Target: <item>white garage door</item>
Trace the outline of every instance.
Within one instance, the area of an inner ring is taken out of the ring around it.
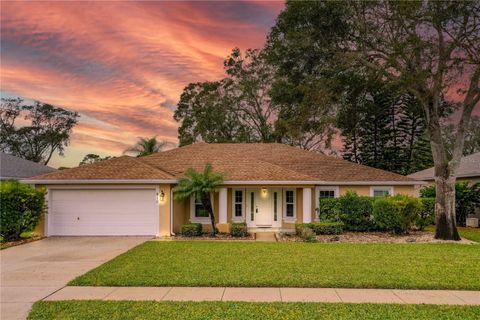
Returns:
[[[156,189],[117,189],[113,190],[97,189],[67,190],[61,189],[50,189],[49,197],[48,235],[77,236],[98,235],[103,236],[126,235],[156,235],[159,227],[159,209],[156,199]]]

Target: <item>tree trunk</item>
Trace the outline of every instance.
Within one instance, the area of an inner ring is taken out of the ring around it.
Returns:
[[[202,204],[205,210],[207,210],[209,213],[211,221],[212,233],[211,231],[212,236],[215,236],[217,232],[214,213],[213,210],[211,202],[210,194],[206,193],[203,193],[201,197]]]
[[[455,177],[450,177],[446,179],[442,177],[437,177],[436,182],[436,201],[435,205],[436,219],[436,228],[435,237],[436,239],[453,240],[461,240],[456,227],[455,198]]]

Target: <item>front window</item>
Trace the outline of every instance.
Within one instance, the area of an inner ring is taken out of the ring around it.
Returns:
[[[201,218],[202,217],[209,217],[209,214],[207,210],[205,210],[201,201],[200,196],[196,196],[195,201],[195,217]]]
[[[371,194],[371,196],[376,197],[380,197],[391,196],[393,192],[392,191],[392,187],[372,187]]]
[[[319,193],[319,197],[320,199],[331,198],[335,198],[335,191],[333,190],[320,190]]]
[[[241,190],[235,190],[234,193],[234,216],[238,218],[242,217],[243,215],[243,191]]]
[[[295,199],[293,190],[289,190],[285,191],[285,214],[287,218],[293,218],[295,215],[295,205],[294,201]]]

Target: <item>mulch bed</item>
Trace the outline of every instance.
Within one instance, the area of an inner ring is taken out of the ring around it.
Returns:
[[[187,237],[183,236],[179,233],[170,239],[179,240],[206,240],[210,241],[215,240],[228,241],[226,240],[236,241],[240,241],[255,240],[253,233],[246,237],[234,237],[227,233],[219,233],[215,236],[217,237],[212,237],[209,233],[205,233],[200,236],[194,237]]]
[[[385,232],[345,232],[339,235],[317,235],[316,238],[318,242],[325,243],[453,243],[472,244],[476,242],[465,239],[460,240],[462,241],[449,241],[434,239],[434,233],[427,231],[413,231],[406,235],[401,235]],[[293,234],[282,234],[278,237],[280,242],[304,242],[301,238]]]
[[[16,240],[17,241],[2,242],[0,245],[0,250],[24,244],[36,241],[43,239],[45,237],[41,237],[39,236],[37,237],[32,237],[32,238]]]

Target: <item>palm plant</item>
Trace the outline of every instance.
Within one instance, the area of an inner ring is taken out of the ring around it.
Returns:
[[[141,157],[153,154],[161,151],[167,146],[168,142],[166,141],[157,140],[156,137],[148,138],[139,137],[138,140],[134,146],[125,150],[123,153],[126,154],[133,154],[137,157]]]
[[[201,201],[203,209],[207,211],[211,219],[212,235],[215,236],[217,232],[215,224],[215,220],[212,203],[211,194],[216,191],[218,186],[223,183],[223,175],[213,172],[211,164],[207,164],[202,172],[198,172],[192,168],[189,168],[185,173],[185,177],[181,179],[173,190],[175,200],[184,200],[193,196]]]

